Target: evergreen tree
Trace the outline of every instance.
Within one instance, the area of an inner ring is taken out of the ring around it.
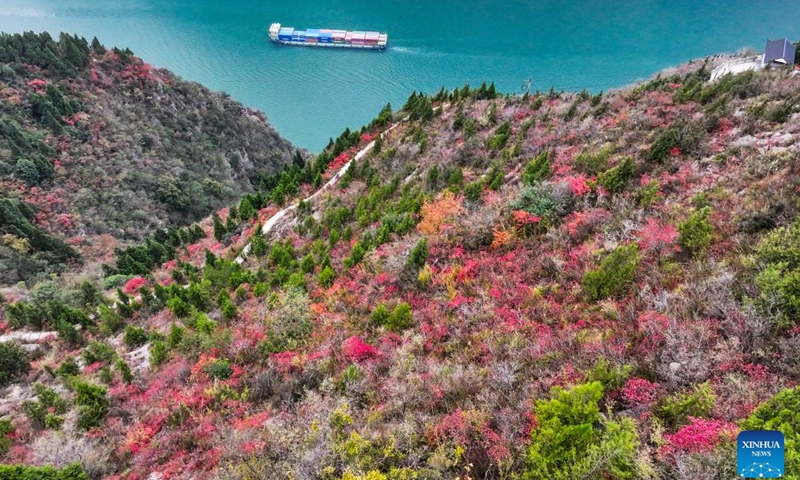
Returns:
[[[253,218],[257,217],[257,211],[246,196],[241,202],[239,206],[239,218],[242,220],[249,220]]]
[[[92,49],[96,54],[101,55],[105,54],[106,50],[105,48],[100,42],[96,36],[92,38],[91,47]]]
[[[212,216],[213,221],[213,225],[214,237],[217,241],[222,241],[227,233],[227,231],[219,216],[215,212]]]

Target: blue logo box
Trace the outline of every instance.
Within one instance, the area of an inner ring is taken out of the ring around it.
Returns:
[[[770,431],[753,430],[740,432],[737,438],[737,473],[740,478],[780,478],[785,475],[784,464],[784,451],[785,447],[784,436],[780,431]]]

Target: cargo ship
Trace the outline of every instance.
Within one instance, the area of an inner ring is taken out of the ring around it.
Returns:
[[[381,50],[385,50],[388,42],[388,34],[374,31],[352,31],[325,29],[311,29],[301,30],[290,27],[284,27],[279,23],[272,23],[269,29],[269,39],[277,43],[287,45],[313,46],[339,48],[351,48]]]

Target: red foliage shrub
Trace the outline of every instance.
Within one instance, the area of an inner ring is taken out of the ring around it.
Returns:
[[[668,457],[682,453],[704,453],[709,452],[722,443],[733,441],[739,430],[737,426],[731,423],[719,420],[689,417],[690,424],[682,427],[674,434],[663,435],[666,443],[658,452],[662,455]]]
[[[245,417],[241,419],[234,419],[233,426],[235,430],[254,429],[259,429],[263,427],[265,422],[270,418],[269,412],[265,411],[249,416]]]
[[[342,168],[350,159],[350,154],[347,152],[343,152],[333,159],[328,165],[328,172],[335,172]]]
[[[523,227],[531,224],[538,223],[542,220],[540,217],[533,215],[523,210],[517,210],[512,213],[512,215],[516,225],[519,227]]]
[[[463,410],[459,409],[443,418],[433,432],[433,440],[439,442],[450,440],[456,444],[466,448],[466,457],[473,462],[479,462],[487,457],[490,462],[497,462],[509,456],[509,448],[505,440],[498,435],[489,425],[488,420],[483,413],[472,410]]]
[[[42,91],[43,88],[47,85],[47,81],[40,79],[36,78],[27,82],[28,87],[29,87],[37,91]]]
[[[659,383],[654,383],[642,378],[635,377],[628,380],[619,392],[621,399],[627,407],[632,407],[649,404],[654,401],[657,391],[660,387]]]
[[[672,225],[661,225],[655,218],[649,218],[644,228],[638,232],[640,246],[645,250],[652,250],[660,252],[666,249],[675,247],[675,243],[679,236],[677,229]]]
[[[590,192],[592,190],[587,183],[586,177],[582,175],[570,177],[565,178],[569,185],[570,189],[574,195],[578,196],[582,196]]]
[[[376,357],[380,355],[380,352],[374,347],[362,341],[360,337],[356,336],[353,336],[342,342],[342,351],[347,359],[354,362],[357,362]]]
[[[123,288],[123,292],[130,295],[137,293],[141,287],[147,284],[147,280],[141,277],[134,277],[125,284]]]

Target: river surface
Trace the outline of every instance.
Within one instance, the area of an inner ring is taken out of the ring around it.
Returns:
[[[482,80],[494,81],[502,92],[519,92],[526,79],[532,79],[532,89],[599,90],[625,86],[672,65],[721,52],[733,52],[748,47],[762,52],[767,38],[800,38],[800,1],[752,0],[570,0],[291,0],[0,0],[0,31],[19,32],[27,30],[77,33],[90,39],[95,35],[107,46],[127,47],[153,65],[169,68],[187,80],[199,81],[214,90],[224,91],[245,104],[263,110],[280,133],[299,146],[316,152],[347,127],[358,127],[372,119],[387,101],[399,108],[412,90],[435,92],[443,85],[449,89],[468,83],[478,86]],[[299,28],[326,28],[385,31],[389,34],[390,48],[384,52],[276,46],[267,41],[267,28],[272,21]]]

